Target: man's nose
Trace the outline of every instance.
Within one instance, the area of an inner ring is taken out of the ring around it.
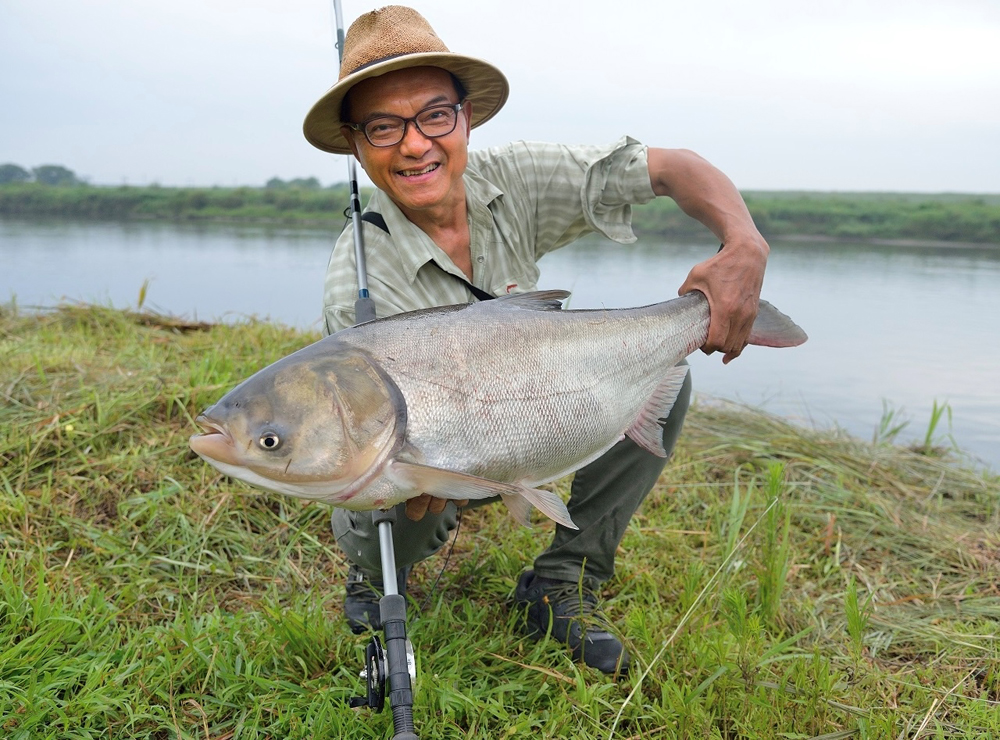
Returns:
[[[400,143],[400,149],[402,153],[408,156],[421,157],[432,145],[431,140],[420,132],[415,122],[411,121],[404,122],[404,133],[403,138]]]

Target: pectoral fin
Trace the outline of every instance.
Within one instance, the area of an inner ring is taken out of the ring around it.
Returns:
[[[478,500],[500,496],[517,520],[524,523],[528,512],[521,502],[526,501],[555,521],[569,528],[576,529],[565,505],[557,495],[551,492],[482,478],[455,471],[395,460],[386,467],[385,474],[398,486],[439,498],[455,500]]]
[[[674,404],[686,378],[689,369],[687,365],[680,365],[670,369],[636,419],[625,434],[642,447],[655,455],[666,458],[667,454],[662,443],[663,429],[658,420],[666,418]]]

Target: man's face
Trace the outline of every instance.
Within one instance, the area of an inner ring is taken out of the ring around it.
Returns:
[[[354,153],[374,184],[388,195],[407,216],[430,209],[458,206],[466,200],[462,176],[466,168],[472,104],[467,103],[459,115],[455,130],[451,134],[431,139],[421,134],[413,123],[407,123],[404,139],[394,146],[374,148],[361,133],[345,127],[344,133]],[[450,75],[440,68],[420,67],[395,71],[360,83],[351,89],[349,111],[352,122],[361,123],[377,115],[393,115],[409,118],[431,105],[460,103]]]

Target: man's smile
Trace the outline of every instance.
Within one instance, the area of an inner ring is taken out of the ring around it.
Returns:
[[[413,177],[429,173],[437,169],[441,165],[438,163],[431,163],[422,168],[418,169],[399,170],[398,174],[404,177]]]

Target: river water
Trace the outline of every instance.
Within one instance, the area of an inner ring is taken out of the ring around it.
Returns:
[[[963,452],[1000,472],[1000,248],[945,248],[775,242],[762,295],[802,326],[811,335],[806,345],[793,349],[748,348],[739,359],[724,367],[718,355],[691,357],[696,390],[700,395],[741,401],[819,428],[836,426],[870,440],[887,405],[910,422],[897,441],[923,440],[934,402],[949,404],[953,421],[942,420],[936,442],[948,444],[950,436]],[[50,306],[66,299],[135,307],[142,282],[150,280],[146,306],[191,318],[233,320],[248,316],[267,317],[296,327],[319,329],[323,273],[335,235],[327,231],[214,225],[47,223],[0,220],[0,300],[15,299],[20,306]],[[543,258],[540,287],[572,289],[571,308],[624,307],[673,298],[691,265],[713,254],[718,244],[645,239],[627,248],[591,237]]]

